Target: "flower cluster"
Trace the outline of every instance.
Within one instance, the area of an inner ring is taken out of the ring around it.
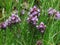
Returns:
[[[55,19],[60,19],[60,15],[59,11],[54,10],[56,9],[50,8],[49,7],[48,12],[49,17],[51,15],[55,16]]]
[[[35,5],[32,9],[31,7],[29,14],[28,12],[29,16],[27,19],[28,23],[32,23],[34,25],[38,24],[36,23],[38,20],[38,16],[40,15],[40,11]]]
[[[43,34],[45,32],[46,24],[45,26],[43,22],[41,22],[40,25],[38,25],[36,26],[39,31]]]
[[[22,20],[17,16],[19,15],[12,14],[6,21],[0,24],[0,28],[6,28],[6,27],[11,25],[11,24],[20,22]]]
[[[37,25],[38,17],[40,14],[40,10],[35,6],[32,8],[31,9],[29,13],[29,17],[27,19],[28,23],[31,23],[36,26],[38,30],[42,33],[44,33],[46,27],[47,26],[43,24],[45,23],[41,22],[40,25]]]

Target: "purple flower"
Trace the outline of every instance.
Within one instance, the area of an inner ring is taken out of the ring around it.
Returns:
[[[16,23],[21,21],[21,20],[18,15],[12,14],[11,19],[10,17],[11,22],[10,20],[11,23]]]
[[[58,11],[55,15],[55,19],[60,19],[60,13]]]
[[[28,12],[29,16],[31,15],[34,16],[39,16],[40,15],[40,11],[35,5],[32,9],[31,7],[29,14]]]
[[[8,26],[10,26],[12,24],[11,21],[8,21]]]
[[[15,14],[12,14],[11,19],[11,20],[15,20],[16,18]]]
[[[5,29],[7,26],[4,22],[0,24],[0,28],[3,29]]]
[[[37,16],[34,17],[30,20],[34,21],[38,21],[38,20]]]
[[[33,17],[33,15],[31,18],[31,16],[27,19],[28,23],[32,23],[33,25],[37,25],[36,24],[38,20],[37,16]]]
[[[43,33],[44,33],[46,27],[47,26],[43,24],[45,23],[41,22],[40,25],[35,26],[37,27],[37,30],[38,28],[40,32]]]
[[[52,15],[54,15],[57,11],[55,9],[51,8],[49,8],[48,11],[49,16]]]

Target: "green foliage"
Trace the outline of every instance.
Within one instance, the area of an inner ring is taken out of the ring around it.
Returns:
[[[0,6],[6,8],[6,13],[4,14],[8,17],[10,15],[11,11],[14,11],[12,10],[13,6],[17,6],[15,7],[17,8],[19,13],[18,13],[22,21],[21,23],[12,25],[11,27],[7,27],[7,29],[3,30],[5,29],[0,29],[0,45],[36,45],[36,43],[39,39],[40,40],[43,42],[43,45],[54,45],[58,44],[59,45],[60,43],[60,21],[58,20],[50,19],[48,22],[48,13],[47,15],[48,12],[47,11],[49,7],[55,8],[55,9],[59,11],[60,7],[59,9],[60,4],[59,6],[60,0],[26,0],[29,5],[29,8],[34,7],[32,6],[37,5],[37,7],[41,9],[41,16],[37,17],[39,18],[38,25],[42,20],[44,22],[47,27],[46,28],[45,32],[43,36],[43,39],[41,33],[40,34],[39,30],[35,29],[37,28],[33,26],[28,24],[26,20],[28,16],[28,14],[27,16],[28,12],[26,9],[26,13],[24,15],[20,16],[20,11],[22,10],[21,5],[24,1],[25,0],[19,0],[18,4],[15,0],[4,0],[4,3],[3,0],[0,0],[0,4],[1,2]],[[36,1],[36,2],[35,3],[35,1]],[[37,2],[38,2],[38,3],[37,4]],[[13,3],[13,4],[12,5],[12,3]],[[2,4],[2,5],[1,6],[1,4]]]

